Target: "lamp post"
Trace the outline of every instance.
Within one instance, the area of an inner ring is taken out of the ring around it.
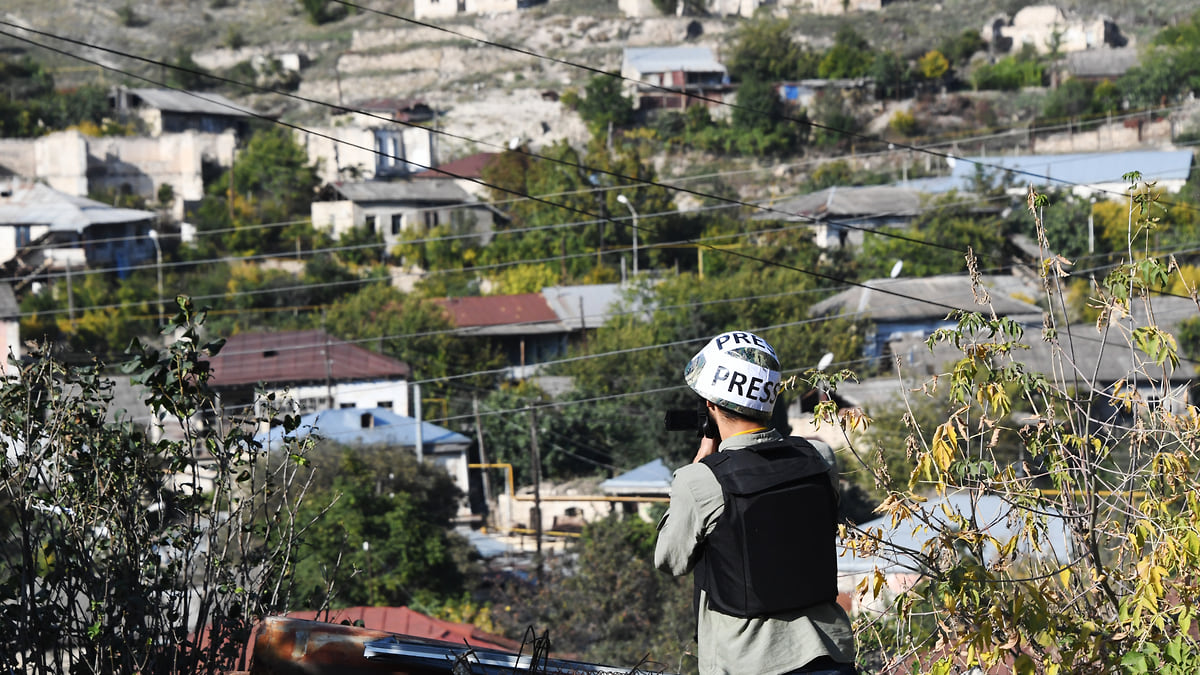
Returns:
[[[158,299],[158,317],[161,322],[164,313],[163,296],[162,261],[162,253],[159,241],[159,233],[154,229],[150,229],[148,235],[154,245],[156,252],[157,289]]]
[[[627,206],[631,213],[633,220],[632,247],[633,263],[632,268],[634,277],[638,276],[638,213],[632,204],[624,194],[617,195],[617,201]]]

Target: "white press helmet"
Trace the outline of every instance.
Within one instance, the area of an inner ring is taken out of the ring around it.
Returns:
[[[777,355],[771,345],[755,334],[743,331],[730,331],[717,336],[690,360],[684,371],[685,381],[698,395],[718,406],[755,420],[766,420],[770,417],[780,390],[781,376]]]

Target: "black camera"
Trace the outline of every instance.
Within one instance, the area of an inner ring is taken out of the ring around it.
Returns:
[[[664,421],[667,431],[696,431],[698,437],[718,438],[718,430],[715,423],[711,419],[707,411],[706,401],[700,400],[695,409],[671,409],[666,411]]]

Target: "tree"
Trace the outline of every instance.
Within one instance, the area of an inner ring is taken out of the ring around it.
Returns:
[[[589,524],[570,555],[554,557],[541,583],[534,584],[510,579],[502,588],[501,602],[495,602],[497,620],[510,635],[521,635],[528,627],[548,631],[555,648],[597,662],[630,667],[648,658],[654,670],[675,670],[682,664],[694,667],[683,659],[694,652],[694,615],[691,610],[691,580],[684,578],[677,579],[655,570],[652,564],[656,532],[654,526],[638,518],[622,519],[611,517]]]
[[[843,24],[837,31],[834,44],[826,53],[820,63],[818,70],[819,77],[826,79],[843,79],[865,77],[869,73],[874,60],[874,55],[869,43],[847,24]]]
[[[732,111],[731,130],[735,135],[735,144],[740,152],[747,155],[780,154],[793,151],[807,134],[807,125],[787,119],[785,106],[772,84],[756,79],[744,80],[738,90],[738,106]]]
[[[883,50],[876,54],[870,69],[870,75],[875,82],[877,96],[884,98],[900,98],[907,89],[911,78],[908,67],[893,51]]]
[[[466,540],[452,532],[460,495],[448,473],[434,465],[418,461],[410,452],[380,447],[357,449],[342,448],[324,441],[311,455],[315,473],[306,508],[300,510],[300,519],[313,522],[301,547],[295,572],[296,604],[310,608],[323,608],[328,591],[332,588],[331,607],[407,605],[419,596],[443,599],[459,597],[466,588],[473,552]]]
[[[905,445],[911,452],[907,484],[893,487],[878,512],[898,523],[926,528],[933,538],[920,551],[907,551],[924,580],[896,599],[889,634],[900,638],[889,654],[897,667],[905,654],[919,654],[902,669],[937,673],[973,667],[1022,673],[1111,672],[1194,673],[1200,648],[1192,628],[1200,559],[1194,552],[1200,539],[1200,488],[1192,478],[1198,425],[1196,408],[1176,405],[1168,378],[1179,363],[1175,339],[1151,322],[1133,318],[1132,307],[1148,302],[1150,292],[1173,274],[1168,260],[1127,257],[1094,286],[1089,302],[1103,309],[1095,324],[1067,328],[1059,313],[1048,314],[1040,335],[1027,337],[1021,324],[983,311],[953,313],[954,327],[934,332],[928,344],[954,348],[961,354],[929,392],[948,396],[949,413],[930,426],[910,417]],[[984,495],[997,495],[1006,505],[1007,534],[974,516],[974,506],[932,517],[923,502],[955,491],[975,504]],[[1099,364],[1080,360],[1083,341],[1106,339],[1129,371],[1113,385],[1109,374],[1093,382]],[[1128,206],[1132,232],[1142,231],[1157,199],[1153,191],[1134,189]],[[1047,306],[1060,306],[1053,290],[1063,271],[1055,256],[1043,260]],[[852,549],[879,554],[890,546],[873,532],[859,532],[847,542]],[[1029,366],[1026,347],[1047,351],[1053,364],[1070,364],[1069,369],[1043,373]],[[1025,461],[1014,465],[996,450],[1007,444],[1020,448]],[[1031,191],[1028,204],[1038,230],[1044,199]],[[920,628],[914,610],[933,613],[935,621]],[[880,588],[878,575],[859,586],[867,595]],[[840,419],[845,429],[868,421],[853,415]],[[822,419],[838,424],[826,406]]]
[[[737,81],[756,80],[764,82],[775,82],[803,77],[798,71],[800,64],[802,50],[796,45],[791,36],[791,25],[787,20],[774,18],[763,15],[739,25],[731,52],[727,60],[727,66],[730,77]]]
[[[181,430],[181,439],[148,437],[146,425],[111,409],[113,385],[98,363],[70,367],[38,349],[21,366],[21,374],[0,384],[0,430],[6,449],[0,460],[0,621],[6,647],[0,650],[0,669],[40,675],[74,672],[109,673],[225,672],[247,667],[238,661],[256,618],[287,609],[297,535],[307,523],[297,522],[296,502],[278,499],[279,491],[293,489],[301,496],[307,477],[304,448],[291,446],[278,456],[264,457],[240,425],[198,424],[197,412],[213,410],[214,399],[201,358],[218,352],[222,341],[202,341],[198,330],[203,317],[184,299],[169,326],[180,338],[163,351],[135,342],[122,369],[133,376],[157,422]]]
[[[631,99],[622,93],[623,82],[618,73],[592,76],[585,87],[585,96],[578,102],[578,112],[588,126],[593,136],[605,134],[610,125],[618,129],[629,124],[633,117],[633,104]]]
[[[932,81],[942,79],[949,70],[949,63],[945,56],[936,50],[933,50],[926,53],[918,62],[918,70],[924,79]]]

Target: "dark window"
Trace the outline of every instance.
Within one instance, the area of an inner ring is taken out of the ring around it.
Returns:
[[[372,215],[365,216],[365,226],[368,232],[374,234],[376,226],[376,216]]]
[[[439,216],[437,210],[429,210],[424,212],[424,219],[426,228],[435,228],[439,223]]]
[[[391,217],[391,232],[394,236],[400,234],[402,228],[403,216],[402,214],[393,214]]]

